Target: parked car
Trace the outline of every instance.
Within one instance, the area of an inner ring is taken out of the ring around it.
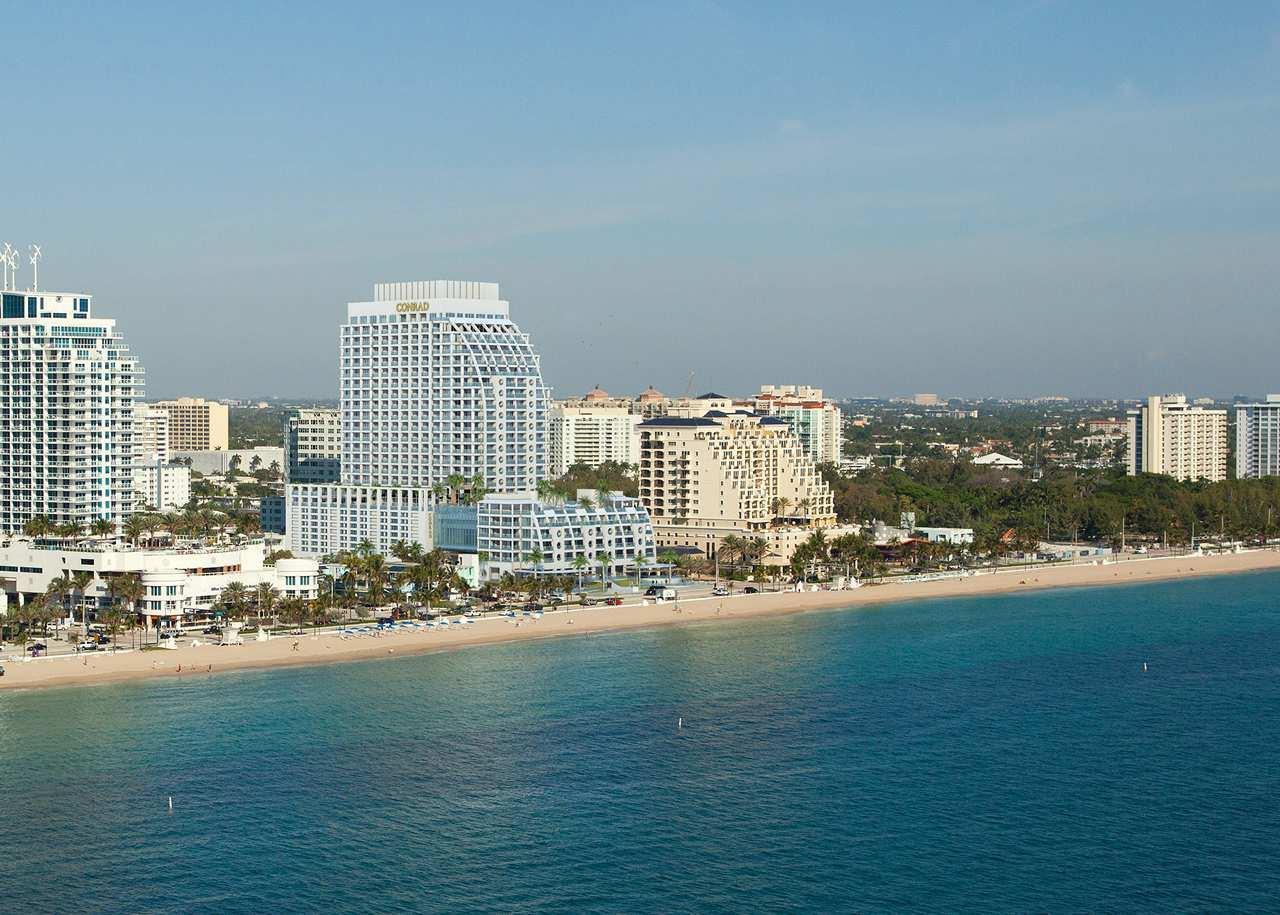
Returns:
[[[610,596],[604,600],[604,604],[608,606],[618,606],[622,604],[622,598],[618,596]]]
[[[655,597],[661,595],[663,587],[659,585],[652,585],[644,591],[644,596],[649,597]]]
[[[96,651],[98,647],[96,640],[84,640],[77,645],[77,650],[82,651]]]
[[[595,598],[583,596],[581,600],[581,606],[587,607],[594,606],[598,603],[598,600]]]
[[[717,587],[712,590],[712,596],[722,597],[723,596],[727,596],[729,593],[728,589],[724,587]]]
[[[758,588],[752,586],[748,586],[743,589],[744,593],[748,594],[752,594],[759,593]]]
[[[111,640],[109,636],[104,634],[98,634],[96,638],[99,645],[106,645],[110,644]]]
[[[222,629],[217,626],[208,626],[202,630],[202,635],[218,636],[222,636]]]
[[[28,646],[27,650],[34,653],[39,652],[47,652],[47,645],[42,642],[37,642]]]

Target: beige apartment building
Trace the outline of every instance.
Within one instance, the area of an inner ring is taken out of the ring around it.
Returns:
[[[833,495],[804,446],[787,421],[779,417],[721,409],[728,401],[716,394],[697,399],[709,408],[698,416],[694,403],[680,415],[657,416],[640,424],[639,486],[641,500],[650,513],[659,547],[694,547],[712,559],[725,536],[762,537],[771,543],[766,563],[785,565],[797,545],[815,529],[835,525]]]
[[[1143,472],[1167,475],[1183,481],[1205,480],[1214,482],[1226,479],[1228,455],[1227,411],[1189,405],[1184,395],[1150,396],[1142,408],[1128,412],[1128,474],[1133,475]]]
[[[225,450],[229,447],[229,411],[227,405],[201,398],[184,398],[155,402],[152,407],[166,410],[169,414],[169,447],[171,452]]]

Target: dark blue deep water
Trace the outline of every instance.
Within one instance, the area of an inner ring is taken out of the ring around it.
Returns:
[[[1265,573],[1186,582],[930,602],[475,649],[413,658],[106,687],[0,694],[0,891],[7,911],[235,912],[240,911],[886,911],[1277,910],[1280,899],[1280,575]]]

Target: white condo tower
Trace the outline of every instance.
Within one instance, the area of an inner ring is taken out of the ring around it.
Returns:
[[[366,540],[385,554],[396,540],[432,544],[433,487],[460,476],[468,487],[479,477],[488,492],[505,493],[533,490],[545,473],[548,394],[531,341],[510,318],[508,303],[499,299],[497,284],[455,280],[375,284],[373,301],[349,304],[340,335],[341,454],[339,483],[289,484],[286,493],[286,528],[292,549],[300,555],[321,556],[351,549]]]
[[[44,516],[56,524],[76,523],[85,527],[96,518],[119,522],[132,511],[134,502],[132,474],[134,402],[142,393],[143,372],[110,319],[92,318],[90,296],[80,293],[4,290],[0,318],[0,531],[15,532],[34,516]]]
[[[525,333],[510,319],[508,303],[499,299],[497,283],[448,281],[376,284],[373,302],[351,303],[341,333],[342,478],[345,483],[429,487],[452,476],[482,477],[489,492],[510,492],[534,489],[546,468],[545,416],[549,399],[540,371],[540,360]]]

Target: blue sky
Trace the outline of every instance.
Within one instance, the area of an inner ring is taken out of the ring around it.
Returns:
[[[1013,2],[749,4],[656,2],[642,5],[528,4],[157,5],[142,3],[8,9],[3,23],[12,54],[0,90],[8,138],[1,153],[0,239],[43,243],[42,286],[92,291],[147,365],[150,394],[334,396],[337,330],[345,301],[367,299],[374,281],[440,278],[495,280],[543,354],[546,379],[563,395],[600,384],[613,391],[694,387],[744,391],[761,382],[816,383],[839,395],[894,393],[1134,395],[1152,391],[1222,394],[1279,391],[1277,292],[1280,273],[1280,4]]]

